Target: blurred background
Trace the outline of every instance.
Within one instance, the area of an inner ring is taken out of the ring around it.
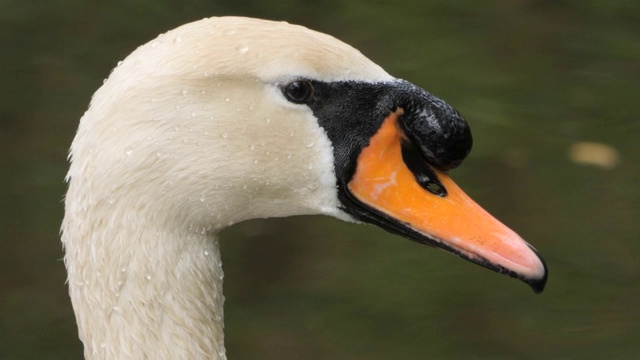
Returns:
[[[80,359],[82,353],[67,292],[59,233],[63,210],[67,150],[92,95],[119,60],[160,33],[187,22],[215,15],[238,15],[290,21],[333,35],[356,47],[395,76],[409,80],[448,101],[468,119],[475,137],[474,151],[453,177],[482,205],[537,247],[548,263],[550,276],[546,292],[537,296],[523,284],[445,254],[386,233],[372,226],[358,226],[319,216],[252,221],[233,226],[222,234],[226,303],[225,313],[228,356],[233,359],[621,359],[640,355],[640,106],[640,3],[634,0],[494,1],[278,1],[160,1],[0,0],[0,157],[0,359]]]

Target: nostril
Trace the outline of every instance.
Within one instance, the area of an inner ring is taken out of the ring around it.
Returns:
[[[433,181],[427,183],[425,188],[430,192],[435,195],[442,197],[446,196],[447,194],[446,190],[442,185],[441,183]]]
[[[423,159],[418,149],[408,140],[403,140],[401,145],[402,157],[404,163],[414,176],[418,184],[424,189],[435,195],[443,197],[447,196],[447,191],[443,184],[439,180],[437,175]]]

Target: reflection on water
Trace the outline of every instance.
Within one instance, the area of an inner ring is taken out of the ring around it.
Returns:
[[[59,234],[67,148],[92,94],[112,67],[136,46],[181,23],[215,14],[243,14],[298,22],[346,40],[393,74],[411,81],[449,101],[468,119],[474,133],[475,147],[466,163],[452,174],[472,196],[537,247],[549,263],[550,277],[546,293],[536,297],[523,285],[425,247],[392,236],[377,229],[317,217],[247,222],[224,232],[223,248],[226,272],[228,353],[234,358],[332,358],[349,359],[426,358],[627,358],[640,352],[640,311],[636,301],[640,298],[639,160],[637,86],[640,81],[640,5],[635,1],[593,2],[504,1],[491,3],[402,1],[380,6],[366,2],[291,3],[285,8],[251,2],[217,6],[201,0],[188,5],[175,1],[140,1],[126,5],[84,3],[63,0],[42,3],[10,1],[12,10],[1,13],[2,43],[0,103],[1,202],[0,238],[0,359],[81,358],[81,348],[67,295]]]

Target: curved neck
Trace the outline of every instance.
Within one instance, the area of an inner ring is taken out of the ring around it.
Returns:
[[[198,359],[226,359],[224,344],[223,317],[222,271],[218,240],[203,229],[184,229],[182,233],[165,225],[159,226],[123,216],[120,221],[91,219],[92,208],[74,213],[68,209],[63,236],[66,252],[65,262],[67,266],[70,295],[76,315],[80,337],[84,344],[86,359]]]

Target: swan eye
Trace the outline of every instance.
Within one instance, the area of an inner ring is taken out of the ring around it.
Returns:
[[[304,80],[297,80],[292,82],[285,85],[282,90],[286,98],[290,101],[294,103],[300,104],[305,103],[309,101],[313,98],[314,94],[314,90],[313,86],[310,81]]]

